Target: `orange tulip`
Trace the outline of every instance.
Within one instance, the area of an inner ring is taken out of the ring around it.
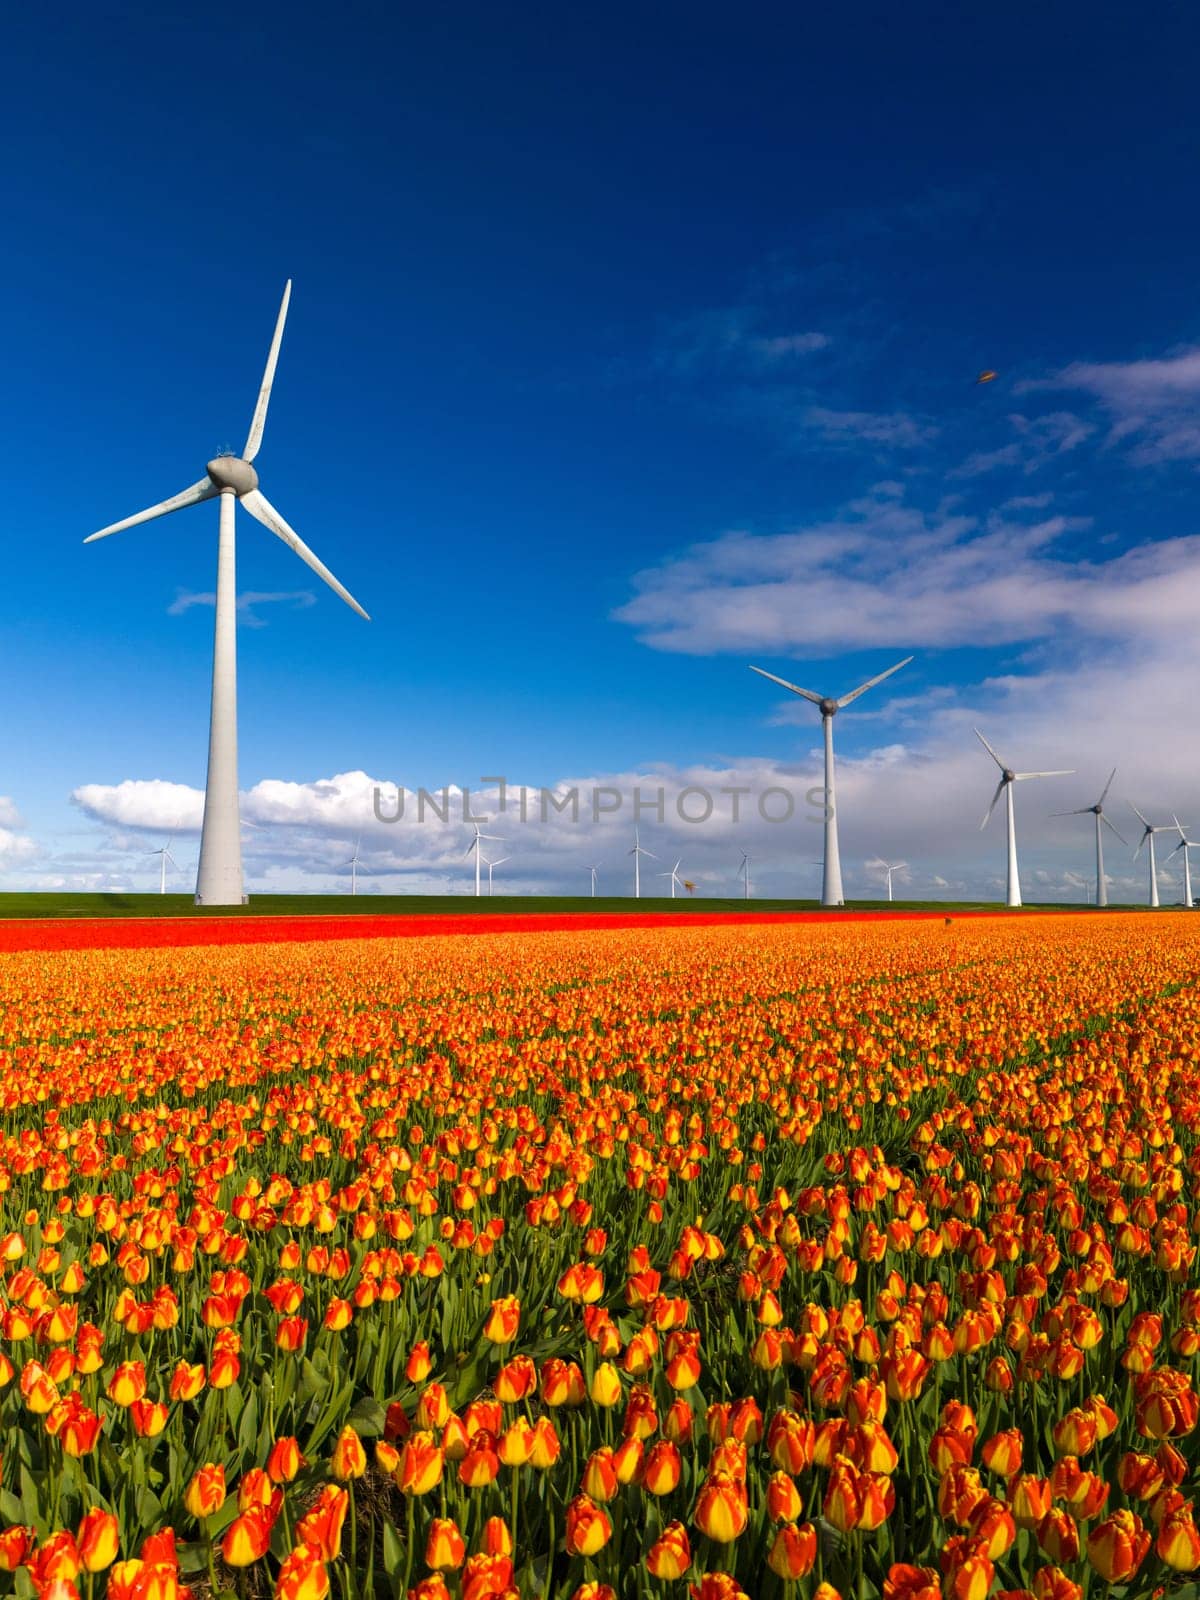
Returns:
[[[799,1526],[785,1522],[777,1528],[767,1560],[771,1570],[785,1580],[795,1580],[806,1576],[814,1565],[817,1549],[817,1533],[812,1523],[805,1523]]]
[[[565,1543],[568,1554],[575,1556],[593,1556],[607,1544],[612,1534],[612,1525],[606,1513],[586,1494],[579,1494],[570,1504],[567,1509]]]
[[[1087,1557],[1092,1567],[1108,1583],[1125,1581],[1133,1575],[1141,1565],[1150,1548],[1151,1538],[1137,1515],[1121,1508],[1105,1517],[1087,1537]]]

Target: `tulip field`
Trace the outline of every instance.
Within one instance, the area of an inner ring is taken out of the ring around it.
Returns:
[[[626,928],[306,940],[298,927],[208,945],[170,921],[112,947],[0,949],[0,1593],[51,1600],[324,1600],[738,1600],[1083,1600],[1197,1596],[1200,1439],[1200,918],[1168,912]]]

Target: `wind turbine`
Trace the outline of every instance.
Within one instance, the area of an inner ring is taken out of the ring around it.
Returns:
[[[361,841],[361,836],[356,841],[352,857],[342,865],[351,867],[352,877],[352,886],[351,890],[352,896],[356,896],[357,890],[357,870],[360,863],[359,848]]]
[[[1179,824],[1177,817],[1173,817],[1174,824],[1180,835],[1180,843],[1170,852],[1172,855],[1182,850],[1184,854],[1185,884],[1184,893],[1184,902],[1186,907],[1190,909],[1193,905],[1193,899],[1189,850],[1200,846],[1200,841],[1191,841],[1187,839],[1183,825]]]
[[[593,865],[588,868],[590,875],[591,898],[596,896],[596,890],[598,867],[597,865]]]
[[[841,874],[835,801],[835,775],[832,736],[832,721],[837,712],[912,660],[910,656],[865,682],[851,692],[837,699],[820,695],[752,665],[751,670],[817,705],[821,712],[824,737],[825,766],[824,803],[824,850],[822,906],[836,906],[844,904]]]
[[[1102,825],[1108,827],[1124,846],[1127,842],[1103,812],[1103,804],[1118,769],[1114,768],[1097,802],[1092,806],[1063,813],[1050,814],[1056,817],[1093,814],[1095,821],[1096,868],[1096,906],[1107,907],[1108,900],[1103,858]]]
[[[639,832],[635,827],[635,845],[629,853],[634,856],[635,866],[635,898],[640,898],[640,856],[645,855],[652,859],[658,858],[652,853],[640,846]]]
[[[1149,905],[1154,908],[1158,908],[1160,904],[1156,868],[1154,836],[1160,832],[1171,832],[1171,825],[1151,825],[1137,807],[1130,802],[1131,807],[1143,825],[1143,832],[1134,854],[1135,860],[1143,847],[1149,842],[1149,866],[1150,872]]]
[[[894,872],[907,869],[907,863],[889,864],[880,859],[879,863],[884,869],[886,875],[887,891],[887,898],[890,904],[893,900],[893,886],[892,881]]]
[[[749,870],[749,865],[750,859],[747,853],[743,852],[741,865],[738,870],[738,875],[744,876],[745,884],[745,888],[744,899],[751,899],[751,886]]]
[[[483,859],[488,868],[488,892],[489,898],[493,893],[493,870],[496,865],[502,864],[512,858],[498,858],[493,860],[485,857]]]
[[[159,850],[149,851],[149,855],[160,857],[160,895],[166,895],[166,867],[168,862],[178,871],[178,866],[170,852],[169,848],[170,838]]]
[[[1018,773],[1005,766],[993,748],[976,728],[976,734],[999,768],[1001,776],[989,807],[981,824],[981,831],[987,824],[1002,793],[1006,794],[1007,812],[1007,906],[1021,907],[1021,901],[1014,822],[1013,785],[1016,781],[1062,775],[1071,775],[1074,769],[1040,772]]]
[[[358,614],[367,619],[367,613],[307,546],[259,489],[259,478],[252,464],[260,448],[292,286],[287,280],[249,432],[241,457],[223,453],[208,462],[204,478],[172,497],[89,535],[85,544],[218,496],[220,507],[209,755],[196,891],[197,905],[231,905],[244,903],[238,808],[237,755],[235,505],[238,501],[259,522],[275,535]]]
[[[678,877],[678,871],[681,861],[677,860],[669,873],[665,872],[657,874],[660,876],[668,876],[671,881],[671,899],[676,898],[676,886],[681,881]]]
[[[481,897],[481,861],[482,857],[481,840],[486,839],[493,842],[504,842],[497,836],[493,836],[482,833],[479,827],[478,823],[474,823],[474,836],[463,855],[469,855],[473,850],[475,854],[475,897]]]

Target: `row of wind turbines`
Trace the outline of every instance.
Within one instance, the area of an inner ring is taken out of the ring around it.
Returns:
[[[247,438],[240,457],[226,452],[207,462],[204,477],[174,495],[88,536],[87,544],[213,498],[219,500],[217,577],[208,762],[195,899],[199,905],[233,905],[245,901],[241,846],[237,762],[235,509],[238,504],[293,552],[358,615],[369,621],[368,613],[326,567],[264,495],[254,463],[261,447],[292,288],[291,279],[285,286]],[[754,666],[750,669],[819,708],[824,739],[825,805],[821,904],[833,907],[844,903],[839,849],[832,720],[839,712],[913,660],[911,655],[838,698],[822,695]],[[1018,773],[1005,765],[982,734],[977,734],[1000,769],[1000,778],[983,823],[985,828],[1002,794],[1007,802],[1007,905],[1021,905],[1012,786],[1028,779],[1069,775],[1067,771]],[[1154,827],[1137,811],[1144,830],[1137,853],[1149,843],[1151,905],[1158,905],[1154,835],[1177,828],[1185,864],[1187,905],[1192,904],[1189,849],[1196,847],[1178,821]],[[1111,776],[1097,804],[1059,815],[1094,815],[1096,835],[1097,905],[1107,905],[1102,830],[1105,826],[1121,837],[1102,809],[1112,781]],[[475,853],[475,894],[480,895],[482,866],[487,865],[490,890],[494,868],[510,858],[487,859],[482,842],[504,842],[477,829],[464,854]],[[641,857],[654,855],[642,846],[635,829],[633,856],[635,897],[641,897]],[[160,891],[165,892],[167,864],[175,865],[167,844],[160,852]],[[355,895],[360,861],[358,844],[349,862]],[[681,884],[678,860],[668,874],[673,898]],[[751,891],[748,855],[740,868],[747,899]],[[884,864],[890,901],[893,874],[905,864]],[[593,896],[598,867],[590,866]]]

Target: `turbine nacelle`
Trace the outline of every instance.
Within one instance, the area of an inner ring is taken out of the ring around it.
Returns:
[[[829,697],[823,697],[818,703],[820,712],[823,717],[831,717],[835,715],[839,709],[839,705],[836,699]]]
[[[209,477],[221,492],[231,491],[240,497],[256,489],[259,484],[258,474],[249,461],[229,454],[223,454],[208,462],[206,468]]]

